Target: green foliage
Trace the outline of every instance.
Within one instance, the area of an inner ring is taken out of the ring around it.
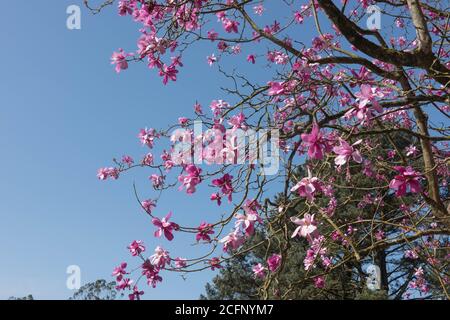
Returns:
[[[12,296],[7,299],[10,300],[34,300],[34,297],[30,294],[24,297],[16,297]]]
[[[106,280],[101,279],[90,283],[88,283],[75,292],[73,296],[70,300],[116,300],[118,293],[115,288],[117,284],[113,281],[108,283]]]

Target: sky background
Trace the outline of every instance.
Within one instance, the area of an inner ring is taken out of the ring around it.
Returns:
[[[223,97],[219,87],[225,83],[206,63],[206,56],[213,52],[211,46],[197,45],[182,59],[185,64],[176,83],[164,86],[154,70],[149,70],[143,65],[131,65],[129,70],[117,76],[109,62],[112,52],[121,47],[128,51],[135,51],[139,26],[130,19],[118,17],[115,5],[94,16],[82,8],[82,30],[66,29],[66,8],[80,0],[9,1],[7,9],[0,12],[0,37],[2,44],[0,55],[0,145],[3,153],[0,159],[0,299],[31,294],[38,299],[66,299],[74,293],[66,288],[66,267],[77,264],[81,269],[82,284],[102,278],[110,280],[112,268],[124,260],[134,267],[139,262],[131,258],[126,247],[134,239],[143,239],[150,253],[156,245],[162,244],[174,256],[192,256],[207,249],[193,246],[193,236],[175,235],[183,245],[179,246],[153,237],[154,228],[149,219],[141,210],[133,194],[132,183],[136,182],[142,198],[154,196],[147,178],[151,171],[142,170],[123,177],[118,181],[100,182],[96,177],[97,168],[111,164],[111,158],[129,154],[138,160],[148,151],[138,143],[137,134],[142,127],[165,128],[181,116],[191,116],[196,99],[206,107],[211,100]],[[227,210],[227,205],[219,208],[208,201],[210,190],[200,190],[198,196],[206,200],[200,201],[176,190],[164,194],[154,214],[161,217],[172,209],[175,221],[182,225],[198,225],[201,220],[214,220]],[[144,288],[148,299],[197,299],[204,290],[204,285],[216,272],[207,271],[189,275],[187,282],[177,274],[163,273],[164,282],[155,289]],[[240,70],[252,67],[247,62]],[[253,77],[262,76],[254,70]],[[241,56],[244,61],[248,51]]]

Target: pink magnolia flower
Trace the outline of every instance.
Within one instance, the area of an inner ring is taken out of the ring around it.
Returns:
[[[213,257],[213,258],[209,260],[210,267],[213,272],[216,269],[220,269],[224,268],[220,265],[220,259],[216,257]]]
[[[159,137],[159,136],[154,129],[150,129],[144,128],[146,129],[141,129],[138,135],[138,137],[141,143],[144,145],[148,146],[149,148],[153,148],[154,144],[154,139]]]
[[[176,70],[175,64],[174,66],[173,64],[169,66],[165,65],[161,68],[159,73],[163,78],[163,84],[165,85],[167,84],[169,80],[175,81],[177,80],[177,76],[178,70]]]
[[[175,267],[179,269],[184,268],[187,266],[187,259],[182,258],[178,257],[175,260]]]
[[[381,230],[379,230],[375,233],[375,237],[377,241],[380,241],[384,239],[385,237],[385,233],[384,231],[380,229]]]
[[[145,251],[145,246],[144,246],[142,241],[140,240],[134,240],[128,247],[132,256],[136,256]]]
[[[185,117],[179,117],[178,120],[179,124],[183,126],[184,126],[188,123],[189,119]]]
[[[330,148],[328,141],[324,138],[320,131],[319,126],[314,122],[311,133],[307,134],[301,134],[301,138],[305,144],[309,147],[308,150],[308,156],[312,159],[319,159],[319,160],[323,159],[324,152],[328,152]]]
[[[103,180],[105,180],[110,177],[113,179],[118,179],[119,175],[119,171],[118,169],[113,167],[108,167],[110,168],[100,168],[97,173],[97,175],[98,179]]]
[[[164,269],[165,265],[170,263],[170,259],[169,252],[165,250],[162,247],[158,246],[155,248],[155,252],[153,255],[149,257],[149,260],[151,264],[159,269]]]
[[[254,272],[255,277],[259,278],[263,278],[265,277],[267,268],[265,267],[260,263],[257,264],[252,267],[253,274]]]
[[[314,278],[314,286],[319,289],[321,289],[325,287],[325,278],[324,280],[323,276],[318,276]]]
[[[285,83],[283,82],[276,82],[272,81],[268,83],[270,87],[268,93],[269,96],[281,95],[285,93]]]
[[[232,198],[232,194],[234,190],[232,186],[232,182],[233,176],[232,176],[227,173],[228,174],[224,174],[224,176],[218,179],[214,179],[212,182],[213,185],[221,188],[221,192],[225,195],[228,195],[228,199],[231,203]]]
[[[246,131],[247,127],[245,124],[246,117],[241,111],[239,114],[232,116],[228,122],[232,127],[233,125],[233,129],[238,129],[240,128]]]
[[[251,64],[255,64],[256,60],[255,55],[251,54],[247,56],[247,61],[253,63]]]
[[[155,174],[153,174],[150,176],[150,180],[152,181],[154,187],[157,188],[161,187],[164,183],[164,176],[159,175]]]
[[[406,258],[413,259],[418,259],[419,256],[418,255],[416,251],[417,250],[406,250],[404,254]]]
[[[201,169],[192,164],[186,166],[185,170],[186,174],[184,175],[179,175],[178,180],[184,185],[180,187],[180,191],[183,187],[186,187],[186,190],[187,194],[191,194],[195,193],[196,189],[196,186],[202,182],[201,177],[200,175],[202,171]]]
[[[281,255],[277,254],[273,254],[270,258],[269,257],[267,261],[268,267],[268,268],[271,272],[275,272],[279,267],[281,263],[282,257],[281,259]]]
[[[143,165],[150,166],[153,164],[154,158],[152,153],[149,153],[145,155],[141,162]]]
[[[207,62],[209,66],[212,66],[216,61],[217,63],[217,57],[213,54],[209,56],[207,56]]]
[[[156,203],[155,201],[151,199],[148,199],[141,202],[141,205],[145,211],[149,214],[151,214],[152,210],[156,207]]]
[[[200,103],[196,102],[194,106],[194,109],[195,113],[199,114],[203,114],[202,107]]]
[[[122,262],[118,267],[114,268],[112,275],[113,276],[115,276],[117,281],[121,281],[123,277],[123,275],[127,274],[126,268],[128,263]]]
[[[135,285],[133,288],[133,292],[128,295],[130,301],[131,300],[140,300],[140,296],[144,294],[144,291],[137,289],[139,288]]]
[[[413,156],[413,157],[417,155],[419,152],[418,148],[416,146],[412,145],[411,145],[407,147],[406,146],[405,152],[406,150],[406,156]]]
[[[213,227],[212,225],[205,222],[202,222],[199,227],[197,227],[198,232],[197,232],[196,236],[196,240],[197,242],[201,240],[209,242],[211,241],[211,239],[209,235],[214,234],[214,230],[211,228]]]
[[[207,35],[208,39],[212,40],[210,41],[215,41],[218,37],[218,33],[213,30],[211,30],[207,32]]]
[[[128,57],[132,55],[132,54],[123,52],[123,49],[119,49],[119,51],[112,54],[111,60],[111,64],[114,64],[115,66],[115,70],[118,74],[119,73],[123,70],[129,69],[128,68],[128,63],[126,59]]]
[[[150,260],[147,259],[142,265],[142,275],[143,275],[147,278],[147,282],[149,286],[150,285],[154,288],[155,288],[157,283],[162,281],[162,277],[160,276],[159,275],[159,268],[151,264]]]
[[[166,217],[162,218],[163,219],[156,218],[156,217],[152,219],[152,223],[159,229],[154,233],[155,237],[160,237],[163,233],[167,240],[172,241],[174,236],[172,232],[175,231],[179,230],[179,225],[175,223],[171,222],[169,222],[170,217],[171,219],[172,212],[169,212]]]
[[[212,195],[211,193],[210,200],[213,201],[217,201],[217,203],[220,207],[221,203],[221,197],[219,193],[213,193]]]
[[[307,214],[305,214],[303,219],[295,218],[297,217],[292,217],[291,220],[294,224],[298,225],[291,237],[293,238],[299,235],[310,240],[314,238],[318,235],[317,230],[317,225],[314,219],[314,213],[313,215]]]
[[[409,186],[410,193],[417,193],[421,192],[421,188],[420,181],[422,178],[421,174],[417,172],[411,167],[396,166],[395,169],[399,172],[390,183],[389,186],[392,189],[397,190],[396,195],[400,197],[406,195]]]
[[[231,249],[234,250],[238,248],[244,243],[245,239],[242,235],[237,232],[237,230],[235,231],[230,233],[222,239],[218,241],[224,244],[223,249],[224,252],[229,252]]]
[[[238,214],[235,215],[235,216],[237,220],[235,224],[236,229],[238,229],[242,226],[246,236],[251,236],[254,232],[254,226],[256,222],[262,223],[262,219],[260,217],[257,213],[247,213],[246,215]]]
[[[120,0],[118,3],[118,12],[120,16],[124,16],[128,14],[131,15],[133,11],[132,6],[131,6],[129,1],[125,0]]]
[[[353,158],[354,161],[358,163],[362,163],[363,160],[361,155],[358,150],[354,149],[354,147],[362,142],[362,140],[357,140],[354,144],[350,145],[344,140],[340,140],[340,145],[333,148],[333,152],[337,154],[338,155],[335,159],[335,163],[337,166],[341,166],[348,162],[349,158]]]
[[[265,10],[264,6],[262,5],[257,5],[253,7],[254,13],[257,15],[262,16],[262,15]]]
[[[130,166],[134,164],[134,161],[132,157],[127,155],[124,155],[122,158],[122,162],[127,165]]]
[[[123,279],[119,281],[117,287],[116,285],[116,290],[124,290],[132,287],[131,286],[131,285],[133,282],[134,281],[128,278],[123,278]]]
[[[227,33],[238,33],[238,30],[239,22],[237,22],[237,21],[225,18],[222,22],[223,23],[223,27]]]
[[[321,190],[320,180],[316,177],[312,177],[312,175],[309,169],[308,170],[308,177],[306,177],[300,180],[296,185],[291,188],[291,192],[293,192],[297,191],[298,195],[307,198],[307,200],[312,202],[314,199],[314,194],[319,191]]]
[[[355,115],[360,120],[369,120],[372,116],[372,111],[368,109],[368,104],[371,103],[373,109],[379,113],[382,113],[383,110],[377,99],[384,97],[384,93],[379,90],[375,87],[372,88],[369,84],[362,84],[360,90],[362,90],[354,95],[357,97],[358,106],[351,110],[345,115],[350,116]]]

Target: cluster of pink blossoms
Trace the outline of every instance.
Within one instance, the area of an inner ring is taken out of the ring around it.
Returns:
[[[329,199],[328,206],[320,211],[331,217],[338,206],[333,187],[334,182],[319,178],[316,164],[332,158],[339,174],[346,166],[345,179],[350,182],[354,169],[350,164],[358,163],[362,174],[381,184],[389,181],[388,174],[377,166],[377,160],[396,161],[402,156],[397,148],[370,160],[370,152],[365,158],[360,154],[374,148],[372,139],[352,141],[351,136],[372,126],[376,117],[396,128],[415,129],[408,110],[389,111],[384,114],[382,99],[394,98],[396,82],[384,78],[379,85],[375,72],[363,66],[358,70],[337,70],[334,66],[311,63],[342,44],[337,40],[342,34],[337,26],[332,26],[335,34],[325,33],[313,38],[311,48],[301,50],[302,58],[292,58],[287,48],[294,48],[296,42],[287,36],[279,39],[286,48],[268,48],[265,59],[276,68],[289,70],[289,77],[280,76],[269,81],[263,95],[275,106],[273,116],[277,127],[287,136],[296,134],[296,130],[301,129],[293,115],[312,115],[312,129],[300,135],[301,141],[280,141],[280,149],[287,153],[292,150],[301,155],[307,153],[314,176],[308,169],[308,176],[300,179],[290,190],[298,196],[306,199],[308,205],[316,205],[316,199],[323,196]],[[143,26],[135,54],[119,49],[110,59],[117,73],[127,69],[130,60],[146,60],[149,67],[157,70],[164,84],[175,80],[182,65],[180,44],[170,35],[203,29],[202,6],[209,3],[205,0],[198,0],[185,2],[167,1],[121,0],[119,4],[119,15],[129,15]],[[252,115],[243,112],[233,115],[227,113],[233,106],[222,100],[215,100],[209,105],[214,117],[208,119],[216,134],[194,137],[192,132],[173,136],[172,142],[199,140],[203,148],[200,158],[208,163],[223,164],[224,159],[232,162],[238,155],[234,141],[222,141],[227,123],[234,130],[251,128]],[[230,233],[220,240],[213,238],[215,225],[203,221],[194,231],[197,242],[222,243],[224,252],[230,252],[239,248],[254,234],[257,224],[263,222],[258,213],[261,205],[255,200],[248,200],[241,208],[245,212],[236,214],[234,227]],[[306,271],[321,265],[325,270],[332,264],[323,236],[319,234],[317,215],[306,214],[300,218],[290,218],[297,227],[291,236],[306,238],[310,246],[304,260]],[[164,151],[160,173],[149,176],[154,188],[163,190],[166,185],[166,173],[179,166],[182,170],[177,179],[187,194],[195,193],[200,183],[208,177],[200,168]],[[229,10],[213,10],[218,22],[225,34],[224,38],[211,28],[207,33],[208,41],[217,42],[218,55],[212,54],[206,58],[209,65],[217,63],[224,53],[241,54],[242,46],[223,40],[227,36],[235,37],[247,25],[237,20],[238,13],[231,6]],[[188,266],[185,258],[171,259],[168,252],[159,246],[148,260],[141,256],[146,250],[141,241],[134,241],[129,247],[131,254],[143,258],[142,273],[153,287],[162,280],[158,273],[173,262],[178,269]],[[388,186],[399,197],[422,192],[422,174],[406,164],[394,168],[397,172]],[[140,204],[151,217],[153,225],[157,228],[154,235],[171,241],[181,226],[170,221],[171,213],[163,218],[153,217],[152,212],[156,206],[156,200],[145,200]],[[344,116],[327,122],[327,112],[334,112],[332,104],[316,109],[321,89],[316,83],[322,80],[331,83],[347,83],[352,92],[325,85],[327,94],[336,98]],[[224,196],[231,202],[234,191],[233,176],[220,170],[219,177],[211,181],[217,190],[209,198],[220,206]],[[130,299],[138,299],[143,293],[127,277],[126,264],[122,263],[113,273],[119,282],[118,288],[131,290]],[[134,165],[134,159],[125,155],[117,168],[109,167],[99,169],[97,177],[102,180],[109,178],[117,179],[120,173]],[[276,272],[281,262],[281,255],[276,254],[268,258],[266,266],[260,263],[252,267],[256,277],[264,278],[268,272]],[[358,200],[358,208],[362,209],[369,205],[384,206],[382,190]],[[140,142],[151,149],[160,135],[153,129],[145,128],[139,134]],[[262,27],[262,34],[279,38],[285,28],[276,20]],[[308,17],[313,15],[310,3],[293,12],[294,23],[300,24]],[[349,246],[347,237],[355,234],[359,229],[349,225],[344,236],[337,232],[331,233],[331,240],[340,241],[343,246]],[[418,47],[418,40],[411,41],[406,37],[392,37],[391,44],[406,49]],[[427,290],[422,270],[418,269],[410,286],[423,292]],[[403,150],[408,160],[414,161],[420,150],[412,144]],[[394,66],[382,61],[371,60],[375,66],[386,72],[395,72]],[[373,230],[376,241],[382,241],[388,237],[388,232],[378,227]],[[168,20],[178,29],[163,35],[159,32]],[[142,165],[156,167],[153,156],[150,152],[141,161]],[[314,279],[315,288],[325,287],[325,278],[317,275]],[[408,259],[418,259],[418,249],[404,251]],[[212,270],[221,267],[219,258],[212,258],[208,262]],[[247,62],[254,64],[263,54],[247,54]],[[190,124],[190,118],[180,117],[177,123],[184,129]],[[262,16],[265,10],[259,3],[252,8],[255,15]],[[257,30],[251,33],[255,44],[264,38]],[[203,116],[202,106],[196,102],[194,109],[197,116]],[[360,7],[367,8],[374,1],[358,0]],[[335,131],[332,126],[342,125],[343,131],[348,130],[349,135]],[[395,22],[397,27],[404,28],[406,22],[398,17]],[[438,165],[436,171],[448,177],[447,170]],[[439,58],[450,55],[442,48],[438,53]],[[221,6],[233,5],[235,0],[224,0]],[[443,155],[436,146],[432,145],[433,153]],[[441,31],[435,25],[430,32],[436,34]],[[405,206],[402,210],[408,215],[413,210]],[[431,18],[436,13],[425,11]],[[413,71],[407,71],[408,76],[414,76]],[[440,90],[438,95],[443,95],[446,91]],[[357,17],[357,9],[351,14]],[[402,223],[409,224],[408,217]],[[306,86],[305,92],[298,91]],[[428,93],[433,93],[432,85]],[[441,109],[447,112],[448,106]],[[316,10],[322,10],[318,4]]]
[[[260,262],[252,267],[252,271],[254,272],[255,277],[260,278],[264,278],[266,275],[267,271],[269,271],[273,273],[277,271],[281,264],[282,260],[282,256],[278,254],[274,254],[268,258],[266,262],[267,263],[267,267],[263,266]]]

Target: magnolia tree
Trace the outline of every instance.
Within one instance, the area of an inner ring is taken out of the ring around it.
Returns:
[[[183,71],[183,59],[195,42],[207,42],[211,50],[198,58],[232,83],[220,99],[205,102],[209,109],[196,102],[191,118],[180,117],[169,129],[141,129],[137,138],[149,150],[136,162],[130,155],[114,161],[114,166],[99,169],[98,179],[116,178],[135,168],[146,167],[154,170],[149,179],[156,193],[147,200],[136,193],[143,210],[151,217],[156,237],[175,242],[179,232],[192,233],[192,241],[205,245],[205,253],[198,257],[174,257],[162,247],[146,248],[142,240],[134,240],[128,247],[140,268],[127,268],[125,261],[113,271],[120,289],[128,292],[130,299],[139,299],[146,281],[151,288],[157,286],[165,272],[191,272],[218,268],[234,257],[247,254],[259,246],[267,248],[265,262],[253,266],[254,275],[261,280],[260,297],[265,298],[270,287],[284,267],[291,242],[301,240],[309,247],[304,257],[304,276],[293,284],[308,281],[320,290],[333,270],[346,263],[365,267],[361,274],[372,278],[371,289],[380,288],[380,268],[375,264],[367,264],[379,250],[394,250],[413,265],[404,298],[425,295],[433,288],[447,298],[450,280],[448,271],[450,223],[448,205],[448,166],[450,61],[449,57],[450,15],[447,1],[433,0],[312,0],[257,1],[247,0],[123,0],[117,2],[119,15],[135,21],[140,34],[135,51],[120,49],[112,55],[111,62],[118,73],[127,69],[132,62],[145,61],[151,71],[161,78],[163,85],[171,85]],[[177,214],[157,212],[158,195],[175,188],[195,198],[198,188],[215,189],[204,203],[219,207],[223,213],[207,223],[200,215],[196,226],[181,226],[176,223]],[[224,61],[234,60],[258,70],[258,78],[251,72],[240,74],[226,68]],[[361,214],[350,220],[336,213],[356,204]],[[244,245],[262,225],[264,238],[250,247]],[[85,0],[87,7],[94,13],[115,2],[111,0],[93,5]],[[354,174],[363,175],[371,181],[372,186],[360,185]],[[397,199],[395,207],[384,203],[387,197]],[[160,154],[153,154],[156,143],[166,150]],[[303,208],[292,216],[285,213],[299,207]],[[307,170],[296,170],[306,163]],[[312,33],[306,41],[305,30]]]

